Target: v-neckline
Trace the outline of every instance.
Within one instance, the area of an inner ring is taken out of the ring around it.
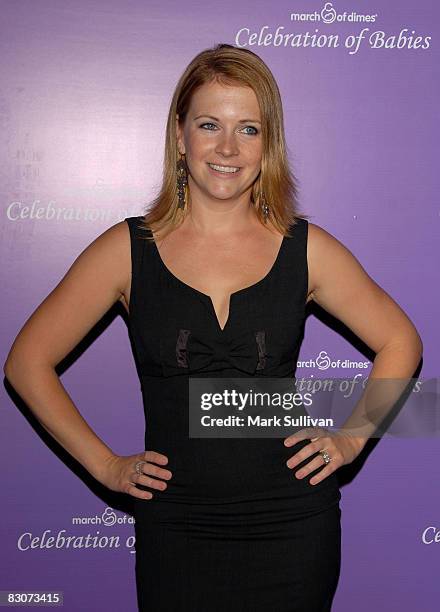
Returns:
[[[222,335],[226,332],[231,320],[231,309],[233,300],[240,295],[244,294],[248,291],[252,290],[265,283],[272,276],[279,264],[286,241],[286,236],[283,236],[281,243],[278,249],[276,257],[269,271],[260,279],[256,282],[252,284],[230,293],[228,301],[228,315],[223,329],[220,325],[219,319],[211,296],[195,288],[178,278],[167,266],[164,262],[161,256],[152,232],[151,228],[149,228],[150,234],[153,238],[154,249],[160,264],[165,273],[176,282],[187,290],[191,291],[198,295],[207,302],[216,324],[217,329]]]

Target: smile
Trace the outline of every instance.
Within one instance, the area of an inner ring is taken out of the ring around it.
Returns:
[[[238,172],[241,168],[237,167],[227,166],[218,165],[209,163],[208,164],[209,167],[217,172],[230,174],[234,174]]]

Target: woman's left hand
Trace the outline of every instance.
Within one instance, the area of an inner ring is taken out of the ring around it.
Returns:
[[[330,458],[329,463],[325,464],[324,459],[320,453],[300,469],[295,475],[298,478],[303,478],[321,467],[323,468],[309,480],[310,484],[313,485],[317,484],[333,473],[337,469],[343,465],[351,463],[360,453],[363,447],[364,443],[361,438],[356,438],[342,431],[334,432],[330,432],[326,428],[316,427],[303,429],[285,438],[284,442],[285,446],[290,447],[302,440],[310,438],[310,442],[299,451],[290,457],[286,463],[287,467],[292,469],[309,457],[322,450],[326,450]]]

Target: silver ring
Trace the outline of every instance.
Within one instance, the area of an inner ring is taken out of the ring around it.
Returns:
[[[143,473],[141,470],[141,466],[145,463],[147,463],[147,461],[141,460],[142,461],[138,461],[135,465],[135,470],[139,475],[143,475]]]
[[[319,450],[319,452],[323,458],[324,461],[326,465],[327,464],[331,461],[331,458],[328,453],[324,448],[323,450]]]

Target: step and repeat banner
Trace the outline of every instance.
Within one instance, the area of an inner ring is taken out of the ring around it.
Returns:
[[[2,0],[1,5],[0,149],[2,316],[0,320],[3,362],[23,323],[60,280],[83,249],[107,228],[128,216],[142,214],[161,184],[166,116],[176,82],[193,56],[221,41],[252,50],[268,64],[278,82],[283,101],[286,136],[292,168],[298,181],[300,210],[344,243],[369,273],[407,312],[424,341],[424,357],[418,374],[422,380],[438,379],[440,342],[438,274],[439,248],[439,74],[440,6],[432,0],[350,0],[212,1],[66,0]],[[5,378],[1,396],[0,431],[2,501],[0,587],[3,603],[9,590],[43,594],[42,603],[63,604],[64,610],[136,610],[133,499],[111,492],[97,482],[47,434]],[[332,610],[344,612],[398,609],[402,612],[435,612],[440,600],[438,573],[440,556],[439,420],[435,414],[431,435],[425,429],[407,436],[389,435],[370,441],[355,463],[340,469],[342,524],[342,570]],[[118,454],[130,455],[144,450],[144,419],[141,393],[123,307],[118,303],[56,369],[77,408],[99,436]],[[357,379],[368,376],[374,356],[351,332],[316,306],[309,308],[296,376]]]

